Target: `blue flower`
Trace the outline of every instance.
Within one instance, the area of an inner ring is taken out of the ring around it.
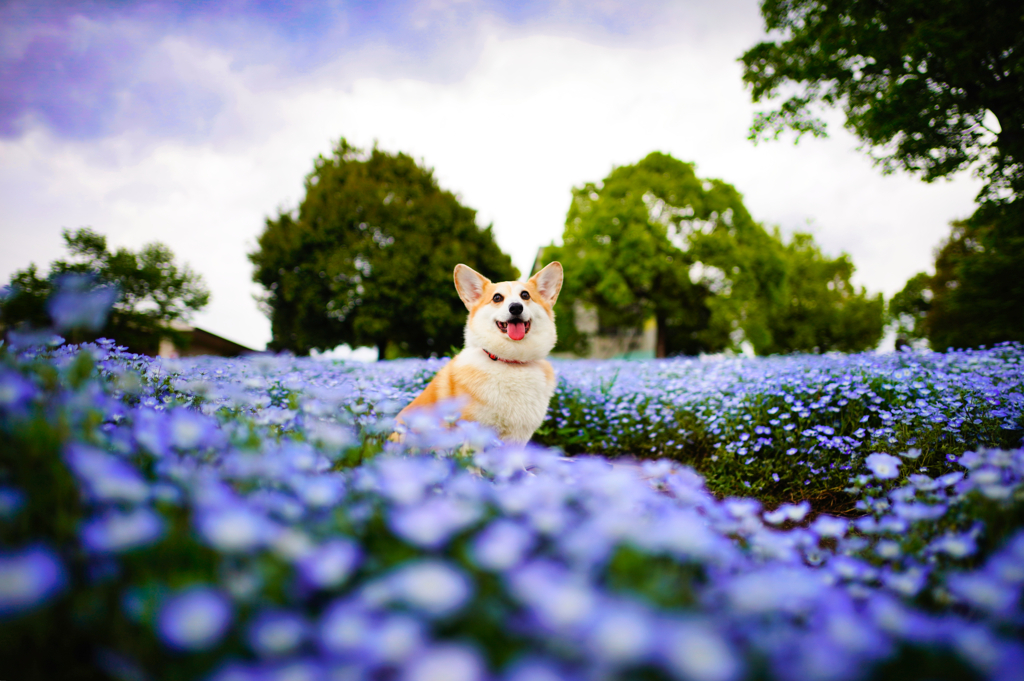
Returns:
[[[191,410],[178,408],[170,413],[167,429],[170,444],[182,450],[190,450],[202,447],[218,446],[222,437],[215,421],[206,416]]]
[[[128,512],[110,511],[85,523],[82,528],[81,535],[83,545],[88,551],[96,553],[117,553],[151,544],[159,540],[164,534],[165,524],[161,516],[147,508],[138,508]]]
[[[441,481],[448,474],[448,468],[443,462],[431,457],[398,458],[394,457],[382,457],[376,461],[374,466],[381,491],[395,502],[406,504],[410,504],[420,500],[426,492],[427,488]]]
[[[60,336],[55,334],[48,330],[38,331],[31,330],[25,331],[21,331],[14,329],[9,329],[6,334],[6,342],[9,347],[15,350],[27,350],[48,347],[57,347],[62,345],[66,340]]]
[[[917,445],[932,453],[939,437],[954,458],[967,437],[981,441],[1022,414],[1018,345],[1003,360],[988,352],[895,358],[871,355],[707,361],[563,363],[549,424],[579,435],[582,449],[637,454],[684,441],[679,416],[692,413],[717,447],[708,462],[715,470],[748,460],[759,483],[827,481],[852,476],[849,490],[866,516],[856,521],[819,515],[807,528],[777,529],[808,520],[809,504],[786,504],[766,513],[756,499],[717,499],[694,470],[664,460],[634,465],[526,446],[498,446],[448,411],[418,426],[410,441],[428,450],[476,439],[472,462],[448,452],[411,456],[407,445],[350,470],[334,458],[348,436],[371,447],[439,363],[412,360],[363,366],[290,357],[250,359],[189,358],[170,363],[130,357],[107,343],[86,347],[20,349],[4,355],[0,376],[23,375],[18,353],[65,376],[79,352],[91,352],[101,373],[77,387],[30,377],[11,402],[69,422],[73,442],[65,460],[90,505],[81,533],[85,562],[83,595],[113,586],[88,579],[111,574],[125,581],[125,610],[113,614],[139,624],[161,620],[161,565],[145,565],[147,579],[135,569],[158,550],[126,557],[116,552],[145,544],[149,526],[165,523],[149,504],[191,521],[219,573],[219,586],[239,602],[239,638],[262,661],[217,668],[217,681],[246,680],[449,676],[458,665],[426,662],[454,634],[470,644],[480,639],[470,624],[494,605],[513,639],[512,660],[532,648],[551,658],[522,659],[495,673],[507,681],[590,678],[645,673],[712,681],[743,676],[748,659],[758,674],[799,680],[869,677],[895,646],[950,650],[991,678],[1013,667],[1013,647],[999,637],[1016,626],[1024,577],[1024,533],[1009,542],[973,573],[948,573],[989,541],[990,525],[966,529],[984,499],[1012,499],[1024,484],[1024,451],[980,450],[953,463],[930,455],[927,471],[905,454],[883,463],[909,479],[897,490],[866,454],[891,440],[894,452]],[[627,596],[639,579],[674,573],[680,565],[693,596],[684,610],[661,603],[657,612]],[[34,518],[36,493],[17,470],[8,484],[18,485]],[[937,388],[926,404],[907,386],[919,379]],[[771,459],[800,451],[785,476]],[[141,373],[132,392],[117,377],[130,369]],[[977,625],[964,643],[953,645],[964,624]],[[923,594],[936,615],[924,614],[914,599]],[[877,428],[855,422],[866,411]],[[227,630],[202,641],[227,642]]]
[[[121,293],[116,286],[99,284],[94,275],[66,274],[57,279],[55,292],[47,303],[47,309],[53,321],[54,328],[60,331],[82,328],[91,331],[99,331],[105,324],[108,313]]]
[[[789,521],[796,522],[802,521],[810,510],[810,503],[805,501],[798,504],[783,504],[774,511],[763,514],[765,521],[771,524],[776,525]]]
[[[656,633],[662,623],[654,620],[651,614],[639,606],[626,602],[611,602],[600,608],[585,630],[586,641],[592,655],[609,663],[619,665],[637,662],[647,658],[654,648],[656,641]]]
[[[966,658],[976,669],[993,677],[998,678],[995,673],[1001,666],[1002,658],[1006,651],[996,636],[985,627],[975,624],[963,624],[959,622],[953,622],[948,635],[952,646]],[[1014,662],[1020,662],[1019,656],[1015,656]],[[1012,679],[1014,676],[1002,676],[1006,679]],[[1019,673],[1020,669],[1018,666],[1014,671]]]
[[[924,587],[929,573],[924,569],[916,567],[912,567],[904,571],[886,570],[882,572],[881,577],[883,583],[886,587],[895,592],[906,597],[915,597]]]
[[[341,455],[343,451],[357,444],[358,440],[351,428],[336,423],[324,421],[314,421],[307,426],[311,440],[335,458]]]
[[[583,677],[568,672],[552,661],[529,656],[513,662],[502,677],[502,681],[576,681]]]
[[[0,373],[0,409],[4,409],[14,411],[22,408],[36,396],[38,391],[33,384],[21,375],[15,372],[5,370]]]
[[[741,615],[767,614],[774,612],[800,613],[810,608],[825,588],[824,582],[821,575],[808,569],[780,565],[738,576],[724,586],[729,604],[734,611]]]
[[[168,428],[168,421],[166,412],[158,412],[151,409],[139,408],[133,412],[133,419],[134,423],[133,434],[137,442],[154,455],[163,456],[169,451],[170,439]]]
[[[267,657],[275,657],[293,652],[302,644],[307,634],[308,626],[303,617],[293,612],[282,610],[263,610],[247,626],[246,639],[251,649],[259,655]]]
[[[888,560],[895,560],[901,557],[902,551],[900,544],[898,542],[891,540],[880,540],[875,547],[875,553],[881,558]]]
[[[740,677],[744,672],[740,657],[727,640],[710,621],[695,619],[669,622],[664,624],[661,630],[661,651],[668,669],[684,678],[694,681],[731,681]]]
[[[25,504],[26,496],[19,490],[9,487],[0,487],[0,520],[7,520],[13,518]]]
[[[0,619],[5,619],[37,607],[58,594],[66,588],[67,578],[64,568],[54,553],[46,547],[36,545],[17,551],[0,551]]]
[[[341,478],[328,475],[307,476],[293,478],[290,482],[292,487],[305,505],[314,509],[334,507],[343,499],[345,490],[344,482]]]
[[[1010,585],[985,572],[965,573],[951,575],[947,580],[947,586],[951,593],[970,606],[989,613],[1002,616],[1011,614],[1020,601],[1021,591],[1021,585]]]
[[[931,543],[928,548],[929,552],[940,553],[944,553],[955,558],[964,558],[974,554],[976,550],[976,540],[972,533],[964,534],[954,534],[950,533],[943,536]]]
[[[556,632],[580,628],[590,621],[598,605],[597,595],[592,587],[577,576],[553,563],[536,561],[511,572],[507,577],[513,594],[522,602],[529,606],[532,616],[545,628]]]
[[[395,508],[390,518],[390,526],[396,534],[411,543],[424,548],[437,549],[447,542],[452,535],[476,521],[480,515],[480,511],[475,505],[442,497],[433,497],[417,505]]]
[[[942,517],[947,512],[947,506],[940,504],[931,505],[920,503],[900,503],[893,504],[892,513],[898,518],[912,523],[924,520],[935,520]]]
[[[231,605],[227,598],[218,591],[207,587],[194,587],[176,594],[167,600],[159,611],[157,619],[157,631],[162,641],[171,648],[187,651],[195,651],[206,650],[218,644],[229,628],[233,617]]]
[[[336,587],[344,583],[358,566],[362,556],[360,548],[350,540],[342,538],[335,538],[305,554],[296,562],[296,570],[301,581],[305,586],[316,589],[327,589]]]
[[[263,515],[240,503],[229,503],[204,509],[197,509],[195,520],[199,533],[206,542],[218,550],[228,553],[245,553],[254,551],[265,546],[271,540],[277,529],[275,525]]]
[[[463,644],[448,643],[436,645],[426,649],[422,654],[417,656],[406,665],[401,674],[401,681],[483,681],[486,677],[486,668],[480,655],[472,648]]]
[[[318,627],[318,639],[321,648],[329,654],[351,656],[372,644],[374,619],[364,607],[351,601],[336,601],[327,607]]]
[[[104,502],[143,502],[149,497],[149,488],[140,473],[129,463],[115,456],[86,445],[76,443],[69,446],[65,456],[70,468],[84,484],[92,500]]]
[[[866,605],[867,613],[878,628],[882,631],[902,638],[910,642],[925,644],[934,641],[941,631],[939,623],[934,619],[910,608],[897,599],[884,593],[874,593]]]
[[[472,593],[472,586],[465,574],[447,563],[437,560],[424,560],[406,564],[390,575],[387,581],[395,599],[404,603],[431,616],[447,616],[462,608]]]
[[[476,536],[472,546],[472,555],[478,565],[488,570],[503,571],[514,567],[523,561],[535,542],[535,536],[531,531],[520,524],[510,520],[502,519],[493,522]]]
[[[872,453],[866,458],[865,463],[869,469],[877,479],[882,480],[892,479],[898,477],[900,462],[898,458],[888,454],[882,453]]]
[[[817,517],[810,527],[810,529],[822,538],[839,538],[845,535],[849,527],[849,520],[825,515],[822,515]]]
[[[366,655],[376,663],[391,665],[403,662],[424,649],[428,637],[424,622],[412,616],[404,614],[389,614],[373,623],[371,631],[367,632],[368,645],[365,650]]]

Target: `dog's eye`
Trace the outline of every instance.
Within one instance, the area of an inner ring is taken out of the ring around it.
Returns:
[[[530,296],[529,292],[525,290],[521,292],[520,297],[524,300],[529,300]]]
[[[493,302],[498,303],[503,302],[504,298],[501,294],[497,293],[493,296],[492,300]]]

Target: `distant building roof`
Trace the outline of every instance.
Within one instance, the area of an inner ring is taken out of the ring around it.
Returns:
[[[195,327],[188,327],[180,330],[189,337],[190,341],[187,347],[179,348],[169,339],[161,339],[158,356],[163,357],[183,357],[205,355],[228,357],[235,357],[245,354],[255,353],[257,351],[208,331]]]

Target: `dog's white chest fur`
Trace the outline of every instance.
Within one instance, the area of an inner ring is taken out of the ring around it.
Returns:
[[[492,360],[478,348],[467,348],[460,353],[454,361],[485,373],[488,379],[474,386],[475,403],[473,410],[472,419],[495,430],[503,441],[526,443],[545,419],[548,406],[556,384],[549,365],[542,360],[523,365],[510,364]]]
[[[557,338],[553,308],[561,288],[563,272],[560,263],[552,262],[526,282],[513,281],[495,283],[461,263],[454,269],[454,283],[461,299],[469,311],[465,332],[465,349],[440,371],[420,394],[396,416],[396,420],[401,424],[406,413],[419,408],[428,408],[444,400],[459,399],[463,401],[462,419],[480,423],[496,431],[504,442],[526,443],[543,421],[556,385],[555,371],[545,358],[555,345]]]

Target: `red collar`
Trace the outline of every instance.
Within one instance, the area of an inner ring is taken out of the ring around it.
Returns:
[[[485,349],[482,349],[485,354],[493,361],[499,361],[510,364],[523,365],[529,364],[531,362],[508,359],[501,358],[491,353]]]

